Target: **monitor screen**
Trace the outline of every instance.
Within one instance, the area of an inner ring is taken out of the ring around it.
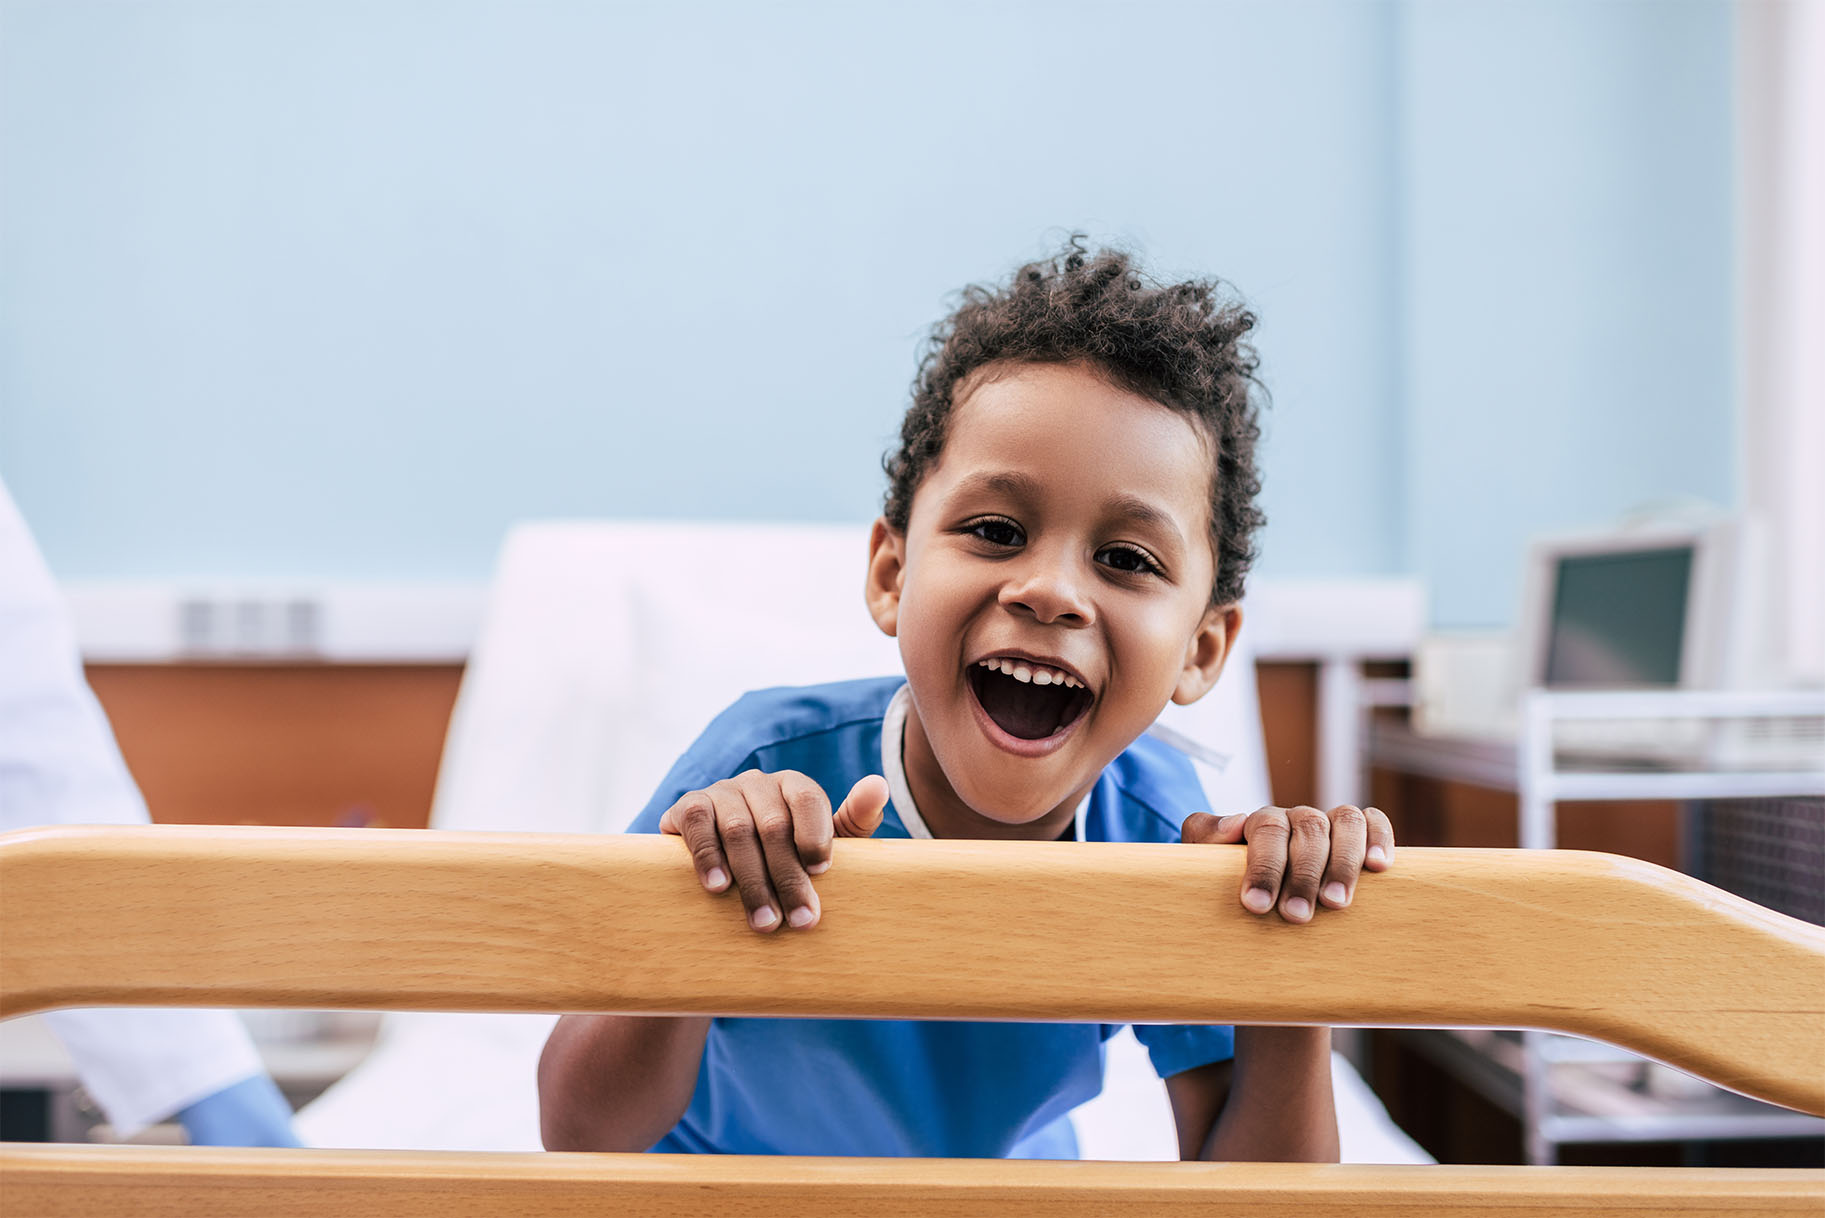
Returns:
[[[1548,687],[1605,687],[1678,686],[1695,549],[1689,544],[1648,550],[1561,556],[1556,565],[1545,681]]]

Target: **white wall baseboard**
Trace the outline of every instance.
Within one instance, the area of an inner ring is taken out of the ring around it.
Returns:
[[[334,663],[461,663],[478,635],[487,597],[485,583],[272,582],[264,581],[71,581],[64,585],[85,660],[100,663],[154,663],[199,660],[317,660]],[[1403,658],[1410,655],[1426,625],[1426,590],[1416,578],[1256,579],[1245,607],[1245,625],[1258,658],[1271,660]]]
[[[202,660],[318,660],[335,663],[462,663],[479,632],[487,589],[483,583],[255,582],[242,581],[102,582],[75,581],[64,584],[84,660],[102,663],[151,663]]]
[[[1422,580],[1412,577],[1356,577],[1352,578],[1260,578],[1253,580],[1245,605],[1244,629],[1252,632],[1252,644],[1259,659],[1274,660],[1317,659],[1404,659],[1410,656],[1429,623],[1428,593]]]

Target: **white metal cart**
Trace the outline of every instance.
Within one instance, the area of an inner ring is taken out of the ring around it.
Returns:
[[[1784,797],[1825,797],[1825,691],[1531,691],[1524,697],[1516,755],[1521,847],[1548,850],[1556,845],[1556,804],[1563,800],[1706,800]],[[1825,1135],[1825,1121],[1746,1099],[1606,1045],[1555,1034],[1528,1031],[1517,1034],[1483,1033],[1475,1046],[1462,1033],[1452,1038],[1517,1082],[1529,1163],[1551,1164],[1563,1143],[1672,1141]],[[1689,750],[1683,757],[1647,768],[1627,768],[1569,759],[1559,740],[1564,724],[1646,721],[1690,729],[1668,732]],[[1495,1091],[1510,1086],[1504,1078],[1485,1081]]]
[[[1407,724],[1375,720],[1369,728],[1371,758],[1403,772],[1517,793],[1519,845],[1542,849],[1557,846],[1556,805],[1561,801],[1817,800],[1825,796],[1825,691],[1533,691],[1525,697],[1516,740],[1418,736]],[[1665,1142],[1825,1136],[1825,1121],[1753,1101],[1604,1044],[1555,1034],[1513,1031],[1408,1030],[1397,1034],[1403,1042],[1521,1121],[1529,1163],[1552,1164],[1566,1143]],[[1602,748],[1581,754],[1565,747],[1566,726],[1606,722],[1654,725],[1659,739],[1677,744],[1655,760],[1619,761],[1629,750],[1617,750],[1606,764]],[[1758,743],[1777,746],[1758,761]],[[1755,731],[1779,723],[1779,732]]]

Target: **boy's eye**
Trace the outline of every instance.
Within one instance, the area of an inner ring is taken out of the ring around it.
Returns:
[[[1129,546],[1110,546],[1099,552],[1098,557],[1104,564],[1124,573],[1163,575],[1163,569],[1148,555],[1140,549]]]
[[[1009,547],[1016,546],[1024,542],[1024,535],[1021,529],[1013,522],[1004,518],[988,518],[971,523],[965,531],[996,546]]]

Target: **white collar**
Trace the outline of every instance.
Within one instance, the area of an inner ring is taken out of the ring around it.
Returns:
[[[903,684],[893,696],[884,715],[882,729],[882,772],[889,786],[890,798],[909,837],[916,839],[931,839],[933,835],[919,813],[910,791],[905,772],[904,757],[905,724],[910,705],[909,687]],[[1074,834],[1077,841],[1086,841],[1086,819],[1091,796],[1087,794],[1077,807],[1074,817]]]

